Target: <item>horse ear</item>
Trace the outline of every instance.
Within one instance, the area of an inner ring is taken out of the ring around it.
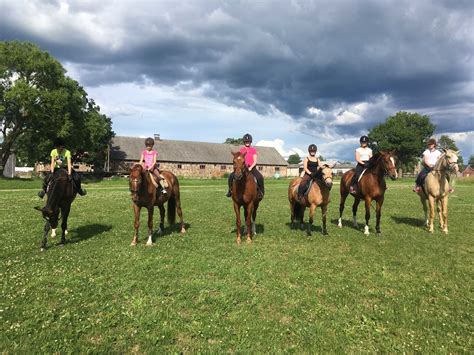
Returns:
[[[459,155],[461,152],[461,150],[458,150],[454,152],[456,153],[454,154]]]

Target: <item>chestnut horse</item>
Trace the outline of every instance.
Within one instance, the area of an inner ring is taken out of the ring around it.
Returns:
[[[311,228],[313,221],[315,209],[319,206],[321,206],[322,219],[322,235],[328,235],[326,224],[326,218],[327,208],[330,201],[330,191],[333,185],[332,166],[324,164],[313,181],[307,196],[300,199],[298,196],[298,188],[302,178],[301,177],[297,177],[290,182],[288,190],[288,198],[290,203],[291,215],[291,223],[293,228],[295,225],[295,219],[299,219],[302,230],[304,227],[304,214],[306,207],[309,207],[309,222],[307,226],[307,235],[311,236]]]
[[[376,233],[381,233],[380,226],[381,209],[383,204],[386,187],[386,183],[384,177],[387,174],[393,180],[397,179],[397,174],[393,152],[381,151],[373,155],[369,162],[369,167],[364,173],[360,179],[356,192],[354,195],[355,200],[352,208],[353,214],[353,223],[354,227],[358,227],[356,217],[358,205],[362,199],[365,201],[365,216],[366,224],[364,230],[364,235],[369,235],[369,223],[371,202],[376,200]],[[342,229],[342,216],[345,201],[348,195],[352,177],[356,169],[352,169],[343,174],[341,181],[340,188],[341,199],[340,202],[340,216],[338,222],[338,227]]]
[[[245,163],[245,157],[246,153],[232,152],[233,156],[234,178],[232,184],[232,195],[233,205],[236,216],[237,243],[241,244],[241,226],[240,207],[244,206],[244,214],[246,225],[247,243],[252,242],[252,235],[256,235],[256,230],[255,223],[258,207],[262,197],[259,197],[257,191],[257,184],[254,175],[249,170]]]
[[[71,205],[75,198],[77,193],[75,184],[69,177],[65,169],[59,169],[53,173],[47,193],[47,201],[46,206],[42,208],[36,207],[34,208],[42,212],[42,216],[46,221],[44,228],[44,233],[41,245],[41,251],[45,250],[47,246],[47,239],[50,228],[51,230],[51,237],[55,237],[59,219],[60,212],[62,220],[61,225],[62,231],[60,245],[64,245],[66,241],[68,216],[69,216]]]
[[[141,164],[136,164],[130,168],[129,185],[132,197],[134,213],[134,225],[135,231],[131,245],[134,246],[138,243],[138,236],[140,213],[142,207],[146,208],[148,212],[148,238],[147,245],[152,245],[153,241],[152,237],[153,231],[153,223],[154,205],[159,207],[161,220],[157,232],[160,235],[164,229],[164,224],[165,212],[164,203],[168,201],[168,223],[171,225],[175,223],[176,211],[180,219],[181,233],[185,233],[185,225],[183,219],[181,207],[179,183],[176,176],[170,172],[166,171],[162,171],[162,175],[168,181],[167,194],[160,193],[151,180],[153,178],[152,174],[145,170]]]
[[[443,153],[438,159],[433,169],[426,177],[422,189],[419,193],[420,199],[422,203],[425,215],[425,224],[430,233],[434,233],[434,225],[435,205],[437,205],[439,216],[441,231],[448,235],[448,206],[449,184],[447,177],[450,172],[458,172],[459,169],[457,164],[459,152],[448,149],[443,149]],[[428,205],[429,207],[429,216],[428,213]]]

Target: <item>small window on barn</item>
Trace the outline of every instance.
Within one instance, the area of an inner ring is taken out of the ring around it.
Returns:
[[[206,166],[202,164],[198,167],[202,170],[205,169]]]
[[[258,166],[258,170],[261,171],[263,170],[263,166]]]
[[[182,169],[182,164],[177,164],[177,168],[180,169]]]
[[[227,168],[227,166],[225,165],[221,165],[221,170],[226,170]]]
[[[280,171],[280,167],[275,167],[275,172],[279,172]]]

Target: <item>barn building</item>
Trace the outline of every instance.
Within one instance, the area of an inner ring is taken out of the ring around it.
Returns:
[[[232,156],[231,151],[238,151],[240,147],[234,145],[202,142],[171,140],[162,140],[155,134],[155,148],[158,152],[158,161],[161,169],[171,171],[177,176],[210,178],[215,177],[221,177],[233,171]],[[130,166],[138,161],[144,148],[144,138],[117,136],[112,139],[105,166],[105,171],[116,173],[127,173]],[[258,155],[258,162],[257,167],[264,177],[287,176],[287,163],[274,147],[255,147]]]

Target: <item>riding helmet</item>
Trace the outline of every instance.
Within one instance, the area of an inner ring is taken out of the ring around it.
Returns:
[[[63,147],[65,146],[65,142],[63,138],[59,137],[57,137],[54,141],[54,147]]]
[[[251,135],[247,133],[247,135],[246,133],[243,137],[243,142],[246,143],[244,142],[248,142],[252,143],[252,137]]]
[[[149,137],[150,138],[146,138],[145,142],[145,146],[153,146],[155,142],[154,143],[154,139]]]
[[[434,145],[436,146],[437,144],[436,140],[434,138],[430,138],[427,143],[427,145],[435,144]]]
[[[314,144],[310,144],[308,147],[308,152],[314,151],[315,153],[317,150],[317,146]]]
[[[369,141],[369,140],[368,136],[365,136],[365,135],[360,138],[360,143],[368,143]]]

